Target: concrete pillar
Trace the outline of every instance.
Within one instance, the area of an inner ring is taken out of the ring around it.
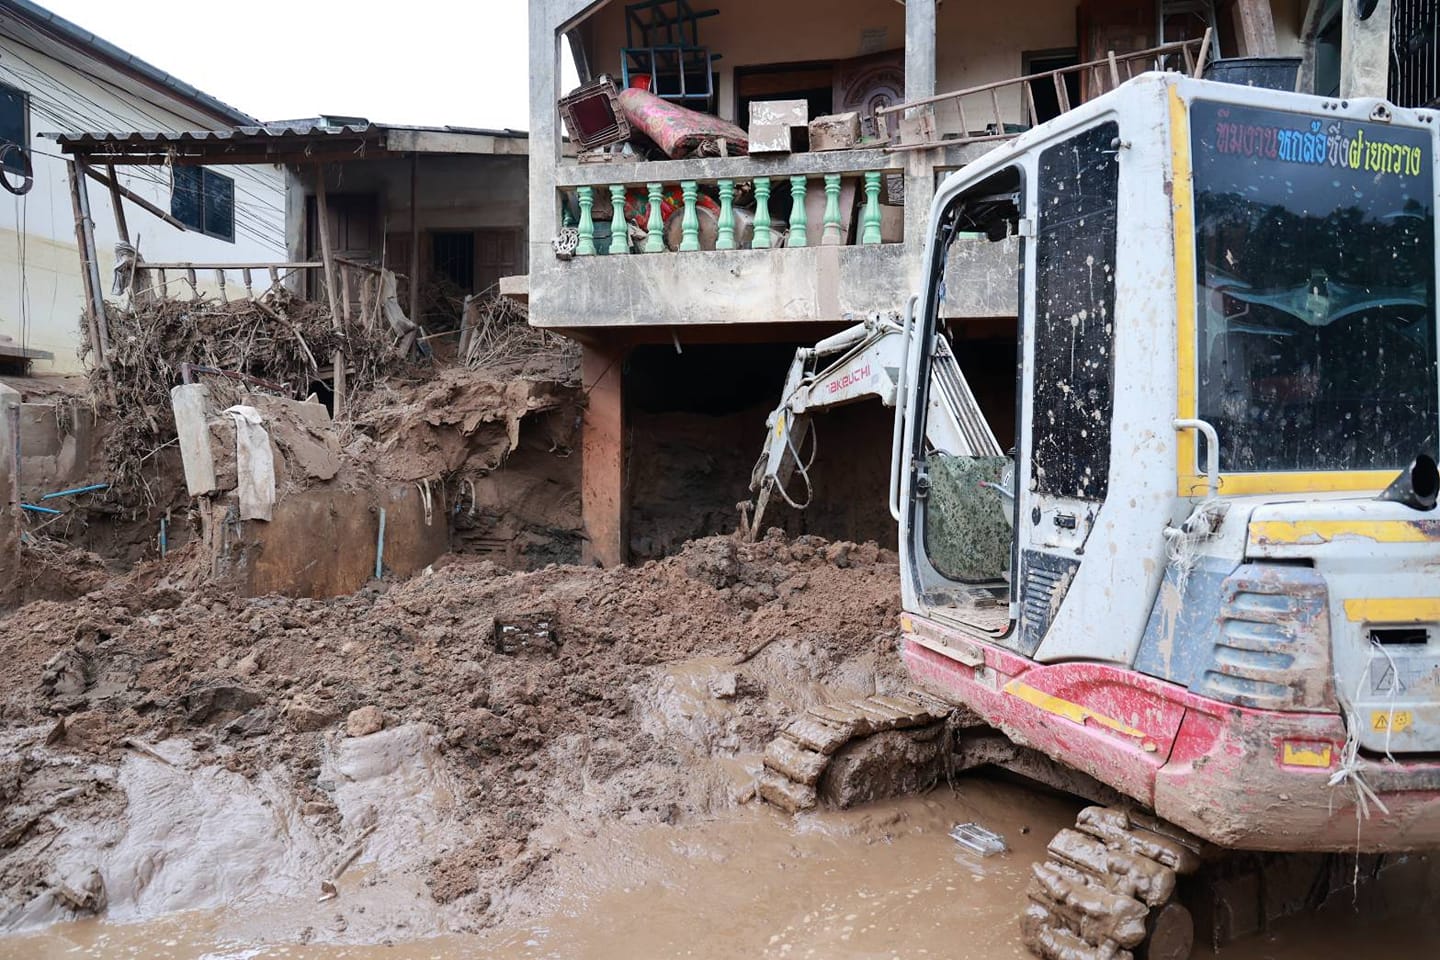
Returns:
[[[905,60],[905,97],[907,101],[928,97],[936,94],[936,39],[937,27],[936,0],[909,0],[905,5],[906,27]],[[916,150],[905,153],[905,243],[912,255],[906,258],[910,289],[918,290],[924,273],[923,252],[929,210],[935,187],[931,151]],[[933,108],[927,106],[912,112],[933,112]]]
[[[19,439],[19,417],[21,396],[18,391],[0,383],[0,607],[8,606],[18,600],[18,587],[21,564],[20,552]]]
[[[936,0],[908,0],[905,6],[906,24],[905,63],[905,100],[915,100],[933,95],[936,91]]]
[[[1378,97],[1385,98],[1388,94],[1388,73],[1390,46],[1391,0],[1378,0],[1368,16],[1361,20],[1360,12],[1368,4],[1360,0],[1343,0],[1341,39],[1341,71],[1339,95],[1343,98]]]
[[[626,422],[623,389],[623,365],[628,348],[620,345],[586,344],[583,348],[581,370],[583,386],[587,399],[582,428],[582,520],[586,540],[582,553],[583,562],[612,566],[623,564],[628,557],[628,515],[629,501],[625,469]]]

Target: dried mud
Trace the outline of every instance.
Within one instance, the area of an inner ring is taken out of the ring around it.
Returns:
[[[607,825],[683,824],[749,801],[760,749],[795,708],[819,698],[903,687],[893,648],[898,599],[894,556],[872,544],[826,543],[813,538],[742,545],[718,536],[691,544],[675,557],[636,568],[607,571],[558,566],[515,575],[485,559],[449,558],[425,576],[331,600],[241,599],[167,578],[150,565],[75,602],[33,602],[0,622],[0,697],[7,732],[0,746],[0,928],[11,929],[95,913],[126,922],[227,903],[308,905],[290,912],[270,907],[276,937],[379,939],[475,929],[527,909],[525,891],[541,886],[570,841]],[[500,653],[493,642],[495,619],[538,614],[554,622],[557,642]],[[326,880],[347,886],[346,904],[371,904],[337,931],[314,917]]]

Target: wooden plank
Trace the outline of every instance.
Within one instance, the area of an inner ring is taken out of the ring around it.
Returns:
[[[1252,57],[1271,57],[1279,55],[1273,16],[1269,0],[1236,0],[1235,5],[1238,16],[1242,48],[1242,55]]]
[[[119,237],[122,242],[129,245],[129,234],[123,206],[119,183],[112,166],[108,169],[109,179],[109,187],[111,196],[113,211]]]
[[[83,265],[90,277],[91,285],[90,293],[92,305],[96,315],[96,325],[102,350],[101,359],[103,366],[108,369],[111,346],[103,296],[104,287],[99,274],[98,253],[95,242],[93,222],[85,179],[77,176],[76,182],[81,220],[81,232]],[[76,160],[79,173],[87,173],[87,166],[83,160]]]
[[[86,326],[91,352],[97,364],[106,367],[106,359],[99,337],[98,318],[94,311],[94,301],[90,271],[84,268],[84,252],[86,248],[83,223],[84,217],[80,201],[78,165],[72,160],[67,163],[77,246],[82,260],[82,278],[85,296],[84,307]]]
[[[331,241],[324,164],[316,164],[314,168],[316,173],[317,228],[321,244],[322,257],[328,301],[334,328],[343,334],[343,321],[337,301],[336,280]],[[346,359],[342,350],[337,346],[332,353],[334,412],[336,420],[344,416],[346,389]]]
[[[116,193],[180,231],[188,231],[188,227],[166,211],[144,198],[119,184],[112,165],[108,168],[111,174],[107,176],[87,166],[83,169],[86,175],[110,189],[112,194]],[[118,201],[115,208],[120,209]]]
[[[222,270],[267,269],[271,271],[283,270],[316,269],[324,266],[323,261],[303,261],[274,263],[256,262],[219,263],[215,262],[148,262],[144,264],[146,269],[201,270]]]

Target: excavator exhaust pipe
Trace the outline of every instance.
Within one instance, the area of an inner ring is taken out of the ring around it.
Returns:
[[[1427,454],[1421,454],[1376,498],[1380,500],[1398,502],[1421,512],[1435,509],[1440,491],[1440,472],[1434,459]]]

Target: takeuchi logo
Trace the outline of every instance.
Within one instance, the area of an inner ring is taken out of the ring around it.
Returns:
[[[1217,115],[1215,148],[1219,153],[1309,165],[1326,165],[1337,168],[1402,176],[1418,176],[1422,172],[1424,153],[1422,147],[1395,143],[1367,136],[1363,129],[1356,130],[1353,136],[1346,136],[1342,122],[1335,121],[1326,126],[1318,119],[1310,122],[1308,129],[1295,129],[1269,125],[1229,122],[1229,111],[1221,110]]]

